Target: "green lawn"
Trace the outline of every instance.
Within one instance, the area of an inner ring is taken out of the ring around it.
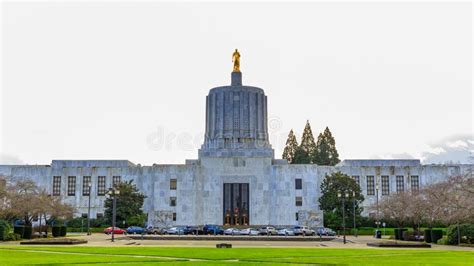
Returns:
[[[200,248],[142,247],[50,247],[0,246],[0,265],[30,264],[57,265],[75,264],[79,265],[85,264],[148,265],[162,263],[167,265],[194,264],[203,265],[233,263],[277,265],[299,264],[368,265],[474,265],[474,251],[448,251],[405,249],[341,249],[319,248],[234,248],[230,249]]]

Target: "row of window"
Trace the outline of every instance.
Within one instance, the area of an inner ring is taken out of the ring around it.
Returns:
[[[386,175],[381,175],[381,185],[382,195],[390,195],[390,176]],[[376,186],[375,183],[375,176],[366,176],[367,195],[375,195]],[[404,192],[405,188],[405,181],[404,176],[400,175],[396,175],[396,192],[399,193]],[[410,178],[410,186],[412,191],[419,191],[419,176],[413,174]],[[352,176],[356,183],[360,186],[360,176]]]
[[[77,180],[76,176],[67,176],[67,196],[76,196],[76,184]],[[89,196],[92,185],[92,180],[91,176],[82,176],[82,196]],[[97,196],[103,196],[107,193],[106,184],[106,176],[98,176],[97,181]],[[61,190],[62,176],[53,176],[53,187],[52,192],[53,196],[61,196]],[[113,176],[112,181],[112,185],[113,187],[117,185],[121,182],[121,176]]]
[[[104,196],[107,191],[106,180],[106,176],[98,176],[97,183],[97,196]],[[68,176],[67,181],[67,196],[76,196],[76,176]],[[91,176],[83,176],[82,185],[82,196],[89,196],[92,185],[92,180]],[[52,192],[53,196],[60,196],[61,192],[61,182],[62,176],[53,176],[53,190]],[[121,182],[121,176],[112,176],[112,187],[114,187]],[[170,190],[177,190],[177,179],[170,179]]]

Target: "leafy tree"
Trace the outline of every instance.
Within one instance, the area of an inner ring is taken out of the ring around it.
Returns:
[[[313,163],[320,165],[329,165],[333,166],[340,162],[338,153],[335,144],[335,139],[327,126],[323,133],[320,133],[318,136],[315,152],[313,154],[312,159]]]
[[[133,184],[133,180],[126,182],[120,182],[116,187],[119,191],[119,195],[116,196],[116,226],[123,224],[124,220],[126,222],[133,217],[143,215],[142,207],[143,207],[144,200],[146,197],[143,193],[139,192],[139,191],[135,184]],[[113,198],[110,197],[105,200],[105,216],[110,224],[112,224],[113,206]],[[134,217],[132,221],[137,221]]]
[[[360,206],[364,199],[359,186],[352,178],[347,175],[340,172],[336,172],[326,176],[321,185],[321,190],[322,196],[319,198],[320,208],[324,213],[324,225],[331,227],[340,227],[342,224],[342,199],[337,196],[339,192],[345,199],[345,204],[346,224],[348,228],[352,225],[351,221],[354,214],[353,209],[353,202],[355,205],[355,211],[356,221],[360,219],[363,208]]]
[[[287,159],[287,161],[292,164],[295,157],[296,151],[298,148],[298,144],[295,136],[292,129],[291,129],[289,133],[288,138],[286,142],[286,145],[283,152],[282,157],[282,158]]]

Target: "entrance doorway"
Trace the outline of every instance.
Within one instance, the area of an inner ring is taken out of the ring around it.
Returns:
[[[224,188],[223,221],[223,225],[249,225],[249,183],[225,183]]]

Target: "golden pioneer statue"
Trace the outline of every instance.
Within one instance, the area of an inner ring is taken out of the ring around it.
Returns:
[[[235,51],[232,56],[232,62],[234,63],[233,68],[233,72],[240,72],[240,52],[239,54],[238,49],[235,49]]]

